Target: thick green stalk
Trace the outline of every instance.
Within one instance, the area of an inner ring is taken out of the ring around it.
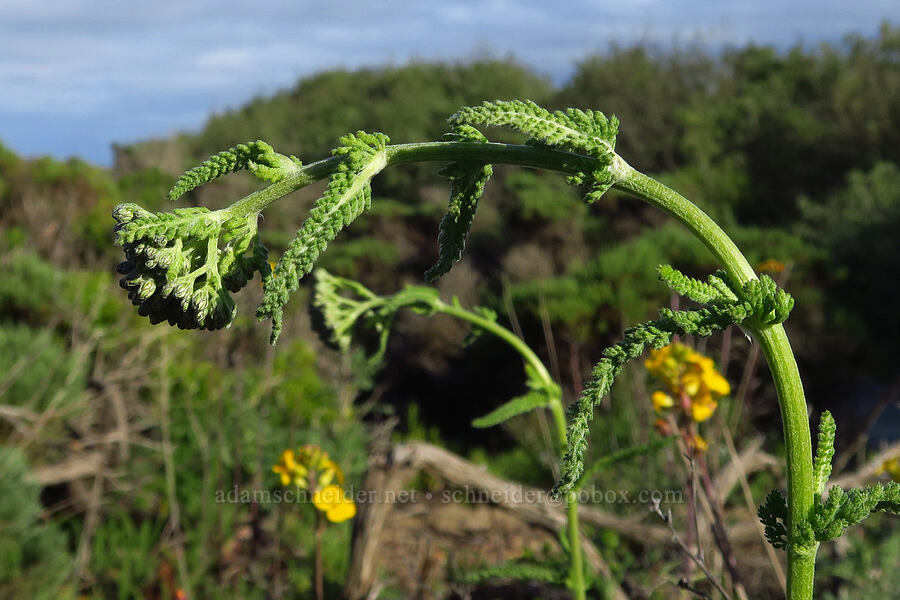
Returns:
[[[751,330],[763,350],[775,383],[781,409],[786,447],[787,475],[788,530],[795,539],[798,525],[810,518],[814,497],[811,436],[804,393],[796,362],[783,326],[776,324]],[[746,259],[727,235],[709,216],[678,193],[649,177],[638,172],[620,159],[613,166],[617,188],[628,192],[654,205],[676,218],[697,236],[715,256],[735,282],[741,285],[757,277]],[[787,596],[789,600],[808,600],[812,598],[815,561],[815,548],[808,550],[788,548],[788,565]]]
[[[387,146],[387,166],[420,162],[450,162],[462,160],[499,164],[507,164],[547,169],[572,174],[582,171],[590,171],[594,164],[593,159],[582,155],[535,146],[494,143],[448,142],[426,142]],[[303,166],[277,182],[250,194],[225,209],[232,216],[257,213],[283,196],[331,175],[341,161],[336,156]]]
[[[807,409],[803,389],[796,362],[788,338],[782,325],[778,324],[765,328],[756,334],[770,368],[780,402],[787,455],[788,499],[788,526],[789,538],[798,539],[797,525],[811,518],[815,493],[810,430]],[[787,594],[790,600],[807,600],[812,599],[817,543],[810,549],[788,546]]]

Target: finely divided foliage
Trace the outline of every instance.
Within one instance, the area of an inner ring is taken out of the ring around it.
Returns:
[[[808,521],[799,523],[792,533],[787,530],[787,504],[780,490],[773,490],[758,510],[758,515],[765,528],[766,537],[775,548],[786,549],[799,554],[814,552],[819,543],[836,539],[841,536],[846,528],[859,524],[875,511],[900,515],[900,483],[892,482],[885,484],[877,483],[861,488],[846,490],[835,484],[828,491],[827,499],[823,497],[831,471],[836,431],[836,424],[830,412],[826,411],[821,415],[814,467],[815,496],[811,517]]]
[[[529,142],[577,152],[581,151],[596,159],[597,168],[589,173],[579,172],[569,178],[570,183],[589,186],[586,201],[594,202],[613,184],[613,176],[610,168],[615,157],[615,144],[619,123],[615,115],[607,118],[602,112],[570,108],[563,111],[550,112],[529,100],[523,101],[513,100],[488,102],[476,107],[465,107],[450,118],[450,123],[456,126],[467,125],[497,126],[512,129],[530,136]]]
[[[300,167],[301,161],[293,156],[288,157],[275,152],[272,146],[261,140],[238,145],[209,157],[206,161],[184,173],[178,180],[168,194],[169,199],[176,200],[187,192],[227,174],[246,169],[262,180],[272,182],[278,181],[288,173]]]
[[[816,452],[813,464],[813,470],[815,493],[822,494],[825,490],[826,485],[831,474],[836,430],[836,425],[833,417],[829,411],[824,411],[820,418],[820,424]]]
[[[239,203],[228,209],[211,213],[203,209],[177,209],[171,213],[151,214],[131,204],[117,208],[119,216],[137,210],[138,218],[119,219],[118,244],[130,244],[138,240],[173,246],[177,238],[190,247],[191,260],[179,262],[193,268],[184,273],[167,272],[172,280],[161,281],[162,273],[145,273],[146,264],[138,260],[145,247],[126,246],[128,262],[136,264],[139,270],[128,269],[122,285],[133,290],[132,298],[152,320],[166,319],[183,327],[221,328],[230,324],[235,314],[234,303],[220,284],[213,263],[213,246],[238,222],[254,248],[251,258],[238,260],[230,248],[221,268],[234,269],[233,263],[245,267],[233,274],[236,281],[248,280],[257,269],[263,277],[264,295],[256,316],[272,320],[271,342],[275,343],[283,327],[283,309],[302,277],[311,271],[319,255],[343,228],[371,206],[371,179],[389,163],[388,137],[380,133],[371,134],[360,131],[340,138],[338,147],[332,152],[337,161],[325,191],[271,273],[265,259],[265,249],[257,244],[255,212]],[[583,153],[594,159],[594,170],[572,174],[569,181],[588,186],[587,199],[594,200],[613,183],[611,168],[619,121],[598,111],[572,109],[550,112],[529,101],[496,101],[462,109],[449,119],[454,131],[445,138],[449,142],[484,143],[488,140],[472,126],[502,126],[527,134],[532,145]],[[429,281],[443,275],[460,258],[484,187],[492,172],[490,163],[457,159],[442,171],[452,184],[448,210],[440,225],[438,262],[425,274]],[[299,158],[280,154],[263,141],[237,145],[215,155],[183,174],[168,194],[172,200],[225,174],[246,169],[262,180],[275,183],[304,171]],[[206,290],[197,296],[197,306],[212,302],[215,318],[208,318],[207,308],[193,309],[186,294]],[[165,287],[166,296],[153,296],[148,278]],[[195,264],[203,243],[207,247],[205,268]],[[238,244],[230,242],[235,249],[249,247],[245,240]],[[185,295],[169,300],[173,290]],[[189,280],[174,280],[189,274]]]
[[[437,263],[425,273],[426,281],[431,282],[449,271],[454,263],[460,260],[465,246],[465,242],[486,183],[492,174],[492,165],[468,161],[459,161],[450,164],[440,172],[449,179],[451,185],[448,209],[441,221],[439,229],[439,257]],[[454,141],[463,141],[484,143],[488,140],[477,130],[467,125],[459,125],[455,132],[444,137]]]
[[[674,291],[702,305],[699,309],[678,311],[662,308],[659,319],[626,330],[624,340],[604,350],[602,358],[593,369],[591,381],[584,388],[580,398],[569,407],[568,447],[564,457],[561,477],[553,492],[563,495],[574,488],[582,474],[587,446],[587,439],[594,410],[611,388],[615,378],[629,361],[640,357],[646,349],[658,349],[669,344],[674,335],[690,335],[703,337],[749,319],[767,326],[782,322],[787,318],[794,300],[767,276],[749,282],[739,290],[729,282],[727,276],[722,272],[709,276],[709,284],[684,275],[669,265],[662,265],[658,270],[661,279]]]
[[[343,352],[347,352],[354,339],[354,331],[361,322],[377,335],[379,345],[366,359],[371,366],[378,366],[384,353],[394,316],[402,308],[409,308],[421,314],[432,314],[440,301],[437,289],[418,286],[409,286],[391,296],[378,296],[358,282],[335,276],[320,268],[314,271],[315,282],[311,304],[311,318],[313,326],[323,340]]]
[[[606,349],[580,399],[570,407],[571,420],[562,478],[554,490],[561,493],[571,490],[582,472],[589,423],[595,408],[628,360],[639,357],[647,347],[660,349],[676,334],[706,335],[749,318],[759,327],[784,321],[794,300],[766,276],[736,287],[722,271],[710,277],[707,283],[685,276],[670,266],[662,266],[659,275],[675,291],[703,305],[691,311],[661,310],[660,319],[628,330],[624,341]],[[359,132],[343,136],[332,154],[338,160],[325,191],[269,276],[268,266],[258,262],[265,250],[254,250],[252,266],[263,274],[264,296],[256,316],[272,320],[271,342],[275,343],[283,327],[283,309],[302,277],[311,271],[319,255],[343,228],[371,206],[371,180],[389,163],[389,139],[384,134]],[[450,142],[484,143],[488,140],[474,126],[501,126],[529,135],[528,144],[585,154],[594,159],[595,169],[570,176],[570,182],[588,185],[587,202],[595,199],[612,185],[618,120],[597,111],[572,109],[550,112],[529,101],[490,101],[477,106],[464,108],[448,119],[455,130],[447,138]],[[425,275],[429,281],[447,272],[460,257],[491,167],[484,162],[459,160],[450,164],[443,172],[451,181],[451,196],[447,212],[440,225],[440,259]],[[300,170],[300,160],[278,154],[264,142],[254,142],[219,153],[184,175],[169,194],[173,197],[226,173],[246,167],[259,177],[275,182]],[[185,208],[170,215],[153,215],[136,207],[123,207],[120,212],[141,217],[120,226],[119,243],[131,243],[133,239],[184,240],[210,240],[237,216]],[[207,326],[213,329],[230,323],[235,310],[228,293],[216,295],[216,271],[212,266],[202,269],[187,271],[193,278],[206,274],[200,304],[213,302],[217,311]],[[135,300],[145,303],[156,282],[141,276],[141,268],[124,278]],[[142,308],[142,313],[164,315],[177,322],[205,326],[203,319],[178,318],[177,309],[190,310],[190,299],[165,305],[165,310]],[[346,324],[335,323],[335,341],[343,347],[347,341]],[[251,232],[255,243],[255,213],[244,214],[243,232]],[[537,403],[537,397],[513,402],[504,412]],[[196,287],[193,279],[180,286],[177,279],[164,290],[183,292],[182,287]],[[215,254],[215,243],[209,242],[207,255]],[[247,248],[247,240],[242,238],[236,249]],[[225,264],[246,264],[231,257]],[[136,254],[134,247],[127,248],[131,260]],[[326,286],[328,279],[324,275],[318,286]],[[254,271],[239,271],[249,278]],[[193,243],[192,256],[199,251]]]
[[[339,139],[340,146],[331,153],[342,160],[332,175],[324,194],[317,202],[304,223],[276,266],[274,276],[265,280],[263,300],[257,312],[258,318],[272,318],[271,342],[275,344],[283,327],[283,309],[293,291],[298,288],[300,279],[311,271],[319,255],[344,227],[352,222],[371,206],[371,179],[387,165],[385,149],[390,140],[386,135],[378,133],[374,134],[359,131],[355,134],[347,134]]]

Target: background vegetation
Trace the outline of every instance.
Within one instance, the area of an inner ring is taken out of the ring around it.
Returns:
[[[23,159],[0,146],[0,575],[0,597],[171,598],[180,587],[193,597],[309,597],[312,515],[294,505],[214,502],[216,490],[275,490],[279,483],[271,468],[283,448],[303,443],[322,444],[357,485],[365,469],[370,428],[394,413],[402,417],[398,437],[426,438],[489,465],[501,475],[548,488],[550,481],[536,420],[525,417],[486,437],[471,430],[470,420],[524,390],[520,359],[499,342],[486,338],[460,350],[466,329],[448,319],[400,315],[382,371],[375,376],[320,345],[310,329],[303,296],[293,301],[281,344],[273,351],[253,317],[257,284],[240,295],[240,317],[230,330],[213,333],[180,332],[139,319],[115,282],[110,210],[124,200],[163,210],[165,192],[182,170],[235,143],[261,138],[307,162],[326,156],[340,134],[357,129],[388,132],[394,142],[438,139],[456,108],[492,98],[529,98],[549,107],[600,108],[623,122],[618,150],[629,162],[680,190],[719,220],[752,261],[781,260],[785,285],[798,301],[788,326],[815,413],[829,408],[839,423],[838,452],[865,434],[870,445],[898,437],[896,342],[900,334],[895,304],[900,290],[900,29],[885,26],[874,38],[850,37],[843,44],[781,51],[753,45],[713,56],[694,49],[615,48],[580,62],[572,78],[557,87],[516,62],[488,61],[329,72],[299,81],[295,87],[210,118],[199,131],[116,148],[116,165],[107,171],[76,160]],[[492,308],[538,349],[571,400],[603,347],[670,300],[653,267],[667,261],[696,276],[715,268],[704,247],[660,214],[615,192],[589,208],[581,204],[578,191],[546,173],[499,168],[487,189],[462,264],[437,284],[445,295]],[[322,266],[384,294],[420,280],[437,252],[436,231],[448,193],[434,165],[392,169],[374,181],[374,207],[323,256]],[[739,446],[760,432],[776,453],[781,423],[772,388],[751,347],[737,334],[706,345],[734,385],[734,399],[724,401],[714,427],[729,430]],[[887,520],[884,528],[869,527],[840,549],[844,567],[824,570],[820,585],[835,597],[884,597],[877,576],[900,559],[900,533]],[[635,369],[602,410],[592,446],[595,456],[654,438],[648,379]],[[592,532],[604,556],[635,597],[652,597],[680,559],[675,549],[643,549],[600,530]],[[600,486],[680,488],[671,452],[610,470]],[[268,211],[260,229],[271,252],[279,252],[321,188],[297,193]],[[350,525],[330,527],[326,542],[326,584],[336,593],[346,571]],[[219,207],[253,189],[254,182],[239,175],[190,194],[188,203]],[[770,472],[751,480],[757,502],[777,480]],[[710,435],[712,466],[728,459],[720,436]],[[769,584],[764,561],[748,584],[764,591]],[[866,457],[861,450],[846,461],[849,468]],[[889,407],[873,426],[871,413]],[[628,514],[645,508],[607,507]],[[744,504],[738,493],[726,503]]]

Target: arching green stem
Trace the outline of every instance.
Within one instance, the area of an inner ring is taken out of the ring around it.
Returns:
[[[591,158],[578,154],[529,145],[459,142],[425,142],[387,146],[387,166],[420,162],[449,162],[463,160],[499,164],[506,164],[547,169],[570,174],[590,170],[595,163]],[[333,157],[305,165],[277,182],[248,195],[227,208],[229,216],[244,215],[261,212],[267,206],[290,193],[329,176],[336,170],[341,159]]]

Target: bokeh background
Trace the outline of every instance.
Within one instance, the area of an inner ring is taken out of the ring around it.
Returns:
[[[357,353],[343,356],[319,342],[306,314],[310,291],[304,285],[288,307],[287,327],[276,349],[252,315],[261,294],[257,280],[238,296],[239,318],[229,330],[211,333],[152,326],[134,312],[116,281],[110,210],[121,201],[167,211],[166,191],[182,171],[235,143],[261,139],[308,162],[327,156],[341,134],[359,129],[388,132],[394,142],[438,139],[455,109],[487,99],[529,98],[549,108],[580,107],[615,113],[622,123],[618,149],[626,161],[683,192],[721,223],[754,264],[768,270],[798,301],[787,325],[806,385],[813,423],[826,408],[838,418],[838,470],[858,483],[892,477],[875,473],[900,440],[897,301],[900,283],[900,35],[892,2],[630,2],[569,2],[562,10],[541,2],[264,3],[168,2],[140,5],[69,0],[17,4],[3,0],[0,17],[0,598],[311,598],[314,514],[308,505],[216,501],[217,492],[280,489],[273,467],[284,448],[317,443],[341,465],[350,484],[361,485],[374,441],[428,441],[507,479],[547,490],[555,464],[540,416],[522,416],[495,430],[473,430],[470,421],[525,389],[520,357],[487,335],[462,348],[469,330],[454,320],[400,313],[381,370],[365,369]],[[437,284],[444,298],[492,309],[539,353],[571,402],[604,347],[672,301],[653,268],[666,262],[698,277],[717,268],[703,246],[661,213],[615,191],[588,208],[560,177],[524,169],[498,168],[486,192],[462,262]],[[759,351],[737,330],[689,343],[714,358],[733,388],[704,430],[712,472],[725,473],[736,464],[726,438],[747,458],[746,490],[733,481],[721,496],[750,597],[779,597],[778,577],[753,524],[752,506],[783,481],[779,406]],[[461,566],[560,552],[554,535],[486,512],[482,505],[422,506],[403,506],[382,546],[382,598],[527,597],[484,594],[458,583]],[[320,265],[384,294],[417,283],[437,255],[437,228],[448,192],[433,164],[392,169],[375,179],[373,208],[329,248]],[[900,536],[895,521],[873,522],[821,550],[820,593],[823,598],[885,598],[897,595]],[[585,530],[612,573],[610,580],[634,598],[675,598],[685,560],[676,547],[622,526],[591,525]],[[591,453],[595,457],[656,439],[651,392],[659,386],[637,362],[597,413]],[[669,448],[605,470],[594,484],[601,489],[683,489],[684,477],[676,449]],[[260,231],[277,258],[322,188],[312,185],[268,209]],[[324,537],[327,597],[338,597],[350,568],[351,522],[331,525]],[[258,187],[240,173],[191,193],[181,204],[222,207]],[[658,532],[661,522],[642,505],[611,503],[599,507],[613,518]],[[411,489],[438,492],[450,485],[427,471],[409,482]]]

